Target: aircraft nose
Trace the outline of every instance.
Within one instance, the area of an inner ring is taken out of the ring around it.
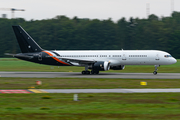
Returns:
[[[172,64],[176,63],[177,61],[174,57],[172,60]]]

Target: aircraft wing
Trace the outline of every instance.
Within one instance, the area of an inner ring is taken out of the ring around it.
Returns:
[[[67,61],[65,62],[70,62],[71,64],[71,62],[75,63],[84,64],[88,64],[98,62],[96,60],[84,59],[78,59],[68,58],[56,57],[57,58],[60,60]]]

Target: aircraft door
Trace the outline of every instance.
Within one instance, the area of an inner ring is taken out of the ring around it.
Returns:
[[[159,56],[160,55],[156,54],[155,60],[159,60]]]
[[[122,60],[126,60],[126,56],[125,53],[123,53]]]

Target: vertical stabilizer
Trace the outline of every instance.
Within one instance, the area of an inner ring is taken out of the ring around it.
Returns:
[[[33,39],[22,27],[18,25],[19,26],[12,26],[18,42],[22,53],[28,53],[37,52],[41,52],[43,50]]]

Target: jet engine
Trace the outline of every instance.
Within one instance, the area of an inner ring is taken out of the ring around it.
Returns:
[[[106,71],[110,69],[110,63],[105,61],[105,63],[103,60],[102,62],[98,62],[94,63],[91,67],[88,68],[91,69],[94,71]]]
[[[115,70],[121,70],[125,69],[125,65],[119,65],[117,66],[111,66],[110,69]]]

